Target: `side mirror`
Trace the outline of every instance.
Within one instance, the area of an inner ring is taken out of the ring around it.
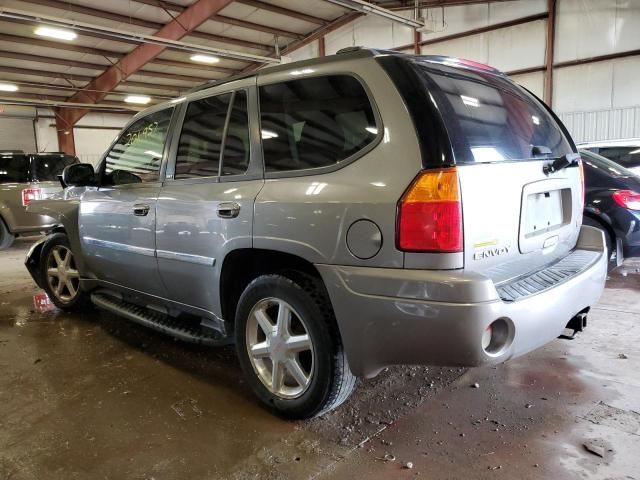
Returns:
[[[93,167],[91,164],[79,163],[65,167],[62,173],[61,180],[63,187],[74,186],[90,186],[95,185],[95,172]]]

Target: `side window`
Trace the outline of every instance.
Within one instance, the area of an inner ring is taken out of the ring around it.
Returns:
[[[175,179],[218,176],[222,158],[222,175],[234,175],[246,173],[249,163],[249,135],[246,91],[232,92],[191,102],[187,109],[179,142],[176,162]]]
[[[174,179],[178,179],[198,177],[218,176],[219,162],[226,119],[229,109],[232,94],[228,93],[191,102],[187,109],[178,146]]]
[[[153,182],[159,180],[159,176],[164,147],[173,110],[171,108],[156,112],[139,119],[126,129],[106,157],[105,173],[103,183],[114,185],[145,182]]]
[[[230,115],[223,156],[222,172],[222,176],[242,174],[246,172],[249,164],[250,145],[248,119],[247,96],[245,91],[237,91],[234,97],[233,106]]]
[[[374,113],[365,90],[358,80],[345,74],[289,81],[260,87],[261,132],[266,172],[288,171],[322,167],[334,165],[346,159],[374,141],[378,133]]]

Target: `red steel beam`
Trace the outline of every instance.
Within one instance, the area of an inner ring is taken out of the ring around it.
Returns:
[[[164,51],[166,47],[153,44],[141,44],[93,80],[80,91],[72,96],[68,101],[78,103],[97,103],[104,99],[107,94],[113,90],[130,76],[134,74]],[[173,20],[156,32],[155,36],[172,40],[180,40],[234,0],[197,0]],[[66,129],[70,128],[90,110],[86,109],[58,109],[56,116]],[[67,135],[61,134],[59,129],[59,144],[68,144]]]
[[[546,42],[545,65],[546,68],[544,82],[544,102],[550,107],[552,106],[553,94],[553,67],[555,44],[556,10],[557,3],[556,0],[547,0],[548,14],[546,34]]]

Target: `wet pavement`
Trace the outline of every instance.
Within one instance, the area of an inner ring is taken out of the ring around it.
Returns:
[[[61,313],[34,285],[21,263],[30,241],[19,241],[0,257],[0,479],[190,479],[469,478],[640,479],[640,278],[634,261],[613,273],[600,304],[590,313],[588,330],[574,341],[557,341],[525,357],[497,367],[471,370],[417,367],[392,367],[374,380],[361,382],[354,396],[337,411],[308,422],[286,422],[261,409],[244,383],[232,348],[208,349],[179,342],[100,311],[82,315]]]

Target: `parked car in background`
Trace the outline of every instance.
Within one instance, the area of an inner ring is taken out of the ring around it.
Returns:
[[[640,252],[640,176],[609,159],[586,150],[580,150],[584,165],[586,196],[583,224],[597,227],[605,231],[605,237],[610,257],[615,257],[617,263],[621,264],[624,257],[635,256]]]
[[[61,191],[62,187],[58,178],[66,166],[79,163],[79,158],[61,153],[26,153],[18,151],[0,151],[0,249],[6,249],[12,244],[16,236],[49,231],[55,224],[55,220],[48,216],[27,212],[26,208],[31,201],[44,199],[53,194]]]
[[[580,157],[564,126],[544,103],[492,67],[448,57],[408,55],[355,48],[328,57],[267,68],[224,82],[209,84],[177,100],[159,105],[135,116],[110,147],[96,170],[84,163],[64,169],[65,198],[35,203],[29,208],[59,215],[61,227],[31,249],[25,265],[60,309],[80,309],[92,303],[111,312],[182,339],[213,346],[234,342],[247,382],[264,404],[289,419],[319,415],[345,402],[359,377],[371,378],[392,364],[472,366],[501,363],[536,349],[569,330],[582,332],[588,311],[603,291],[607,268],[603,231],[583,225],[583,187]]]
[[[607,158],[636,174],[640,174],[640,138],[635,139],[613,140],[579,144],[578,148],[589,151]]]

